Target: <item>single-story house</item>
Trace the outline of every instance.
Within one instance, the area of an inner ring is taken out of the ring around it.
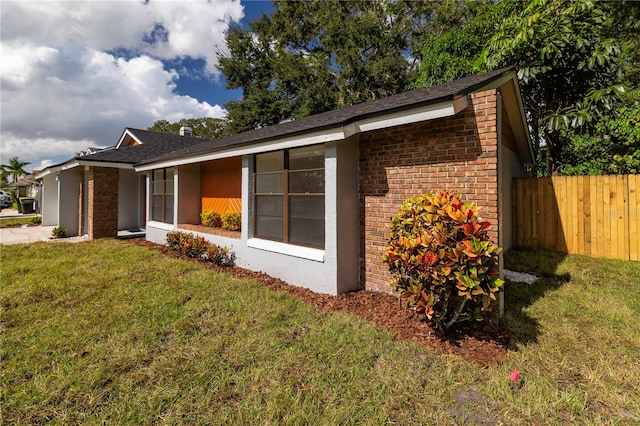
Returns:
[[[482,206],[481,217],[491,222],[490,235],[503,249],[512,246],[512,179],[527,175],[527,168],[533,165],[534,158],[516,75],[512,69],[503,69],[428,88],[417,90],[215,140],[208,140],[141,161],[121,172],[120,192],[129,185],[138,208],[131,217],[133,224],[145,226],[147,240],[162,244],[170,230],[193,231],[218,245],[230,247],[236,253],[236,265],[280,278],[292,284],[323,293],[335,294],[361,289],[389,291],[390,274],[381,259],[387,240],[389,222],[406,198],[437,189],[460,190],[466,198]],[[242,211],[241,232],[232,232],[198,226],[201,212],[209,209]],[[77,187],[95,175],[98,163],[74,159],[78,173],[73,185]],[[115,178],[108,174],[104,183],[106,194],[94,194],[117,205],[116,192],[106,191]]]
[[[42,183],[40,207],[43,226],[60,226],[66,229],[68,235],[88,235],[90,239],[106,237],[116,237],[119,232],[144,228],[147,219],[146,206],[146,176],[137,174],[133,167],[136,163],[196,144],[201,143],[202,139],[184,135],[174,135],[130,128],[126,128],[115,146],[103,149],[91,148],[78,154],[68,161],[43,169],[34,176]]]

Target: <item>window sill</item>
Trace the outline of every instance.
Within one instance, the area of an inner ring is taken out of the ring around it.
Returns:
[[[247,246],[253,248],[278,253],[286,255],[310,260],[320,262],[324,262],[325,251],[323,250],[277,242],[255,238],[247,239]]]
[[[169,231],[175,230],[174,229],[173,223],[167,223],[155,221],[149,221],[146,226]]]

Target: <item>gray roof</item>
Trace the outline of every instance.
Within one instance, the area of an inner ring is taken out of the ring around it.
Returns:
[[[283,123],[241,133],[218,139],[202,141],[196,144],[155,157],[139,161],[140,165],[192,156],[218,151],[229,147],[247,145],[258,142],[263,142],[289,136],[341,126],[345,126],[357,121],[410,108],[414,108],[451,100],[468,94],[511,72],[512,68],[504,68],[487,73],[468,77],[431,87],[402,93],[377,100],[363,103]]]
[[[138,129],[128,128],[124,132],[128,130],[134,137],[143,143],[138,145],[128,146],[117,149],[113,148],[99,151],[95,153],[76,157],[74,158],[86,161],[107,162],[129,164],[136,164],[164,154],[169,154],[187,147],[201,143],[204,139],[171,134],[161,133]]]

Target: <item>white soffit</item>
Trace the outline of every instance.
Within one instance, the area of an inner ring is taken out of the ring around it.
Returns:
[[[311,145],[347,139],[355,134],[368,131],[377,130],[450,116],[457,114],[468,106],[467,96],[461,96],[451,101],[448,101],[361,120],[347,125],[303,135],[297,135],[282,139],[261,142],[241,147],[233,147],[229,149],[208,154],[203,154],[134,167],[137,172],[147,171],[155,169],[171,167],[237,156],[248,155],[269,151],[273,151]]]

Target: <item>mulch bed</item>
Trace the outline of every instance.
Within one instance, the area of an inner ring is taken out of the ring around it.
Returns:
[[[219,267],[208,263],[212,268],[239,278],[253,278],[269,289],[276,291],[284,291],[326,312],[338,311],[350,313],[387,330],[398,339],[412,342],[441,354],[461,357],[466,360],[484,366],[496,365],[508,352],[509,335],[506,330],[497,325],[487,321],[465,324],[463,329],[456,330],[449,336],[442,336],[410,308],[404,308],[400,304],[397,296],[390,294],[365,290],[334,296],[316,293],[310,290],[295,286],[261,272],[257,272],[237,267]],[[150,248],[174,257],[187,259],[177,252],[170,249],[166,246],[153,243],[140,238],[127,240],[134,244]]]

